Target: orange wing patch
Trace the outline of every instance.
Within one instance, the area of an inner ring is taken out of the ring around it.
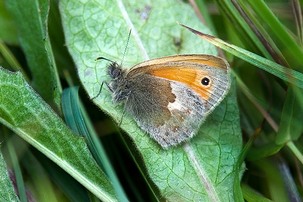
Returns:
[[[157,68],[150,71],[148,72],[151,74],[155,76],[183,83],[190,87],[193,90],[197,93],[202,96],[203,99],[208,100],[210,96],[210,92],[209,88],[212,86],[210,85],[206,87],[201,84],[201,79],[205,77],[208,77],[208,73],[205,71],[199,70],[192,68],[175,68],[169,67],[171,68]]]

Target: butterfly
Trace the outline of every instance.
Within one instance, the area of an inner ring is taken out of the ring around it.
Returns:
[[[145,61],[134,66],[128,70],[121,67],[118,63],[111,61],[108,67],[108,74],[111,79],[108,86],[112,94],[112,99],[114,103],[123,103],[125,112],[131,115],[141,129],[146,132],[165,149],[179,144],[192,138],[198,131],[201,125],[207,117],[220,103],[226,95],[230,87],[230,75],[229,64],[225,59],[211,55],[197,54],[188,54],[163,57]]]

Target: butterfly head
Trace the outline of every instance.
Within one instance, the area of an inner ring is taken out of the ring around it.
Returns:
[[[111,81],[110,81],[108,86],[111,91],[112,91],[113,95],[113,101],[116,102],[120,102],[124,100],[126,100],[130,93],[130,90],[128,86],[128,82],[126,78],[127,74],[127,71],[122,69],[120,65],[115,62],[113,62],[109,65],[108,70],[108,74],[111,78]]]

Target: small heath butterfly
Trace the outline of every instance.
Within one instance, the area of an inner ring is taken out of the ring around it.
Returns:
[[[124,70],[115,62],[111,62],[108,68],[108,73],[112,80],[108,84],[114,103],[124,103],[125,111],[132,116],[139,126],[164,148],[176,145],[193,137],[198,131],[200,126],[206,118],[223,99],[229,90],[230,84],[229,64],[224,59],[210,55],[204,55],[192,54],[190,55],[181,55],[171,56],[149,60],[136,65],[129,70]]]

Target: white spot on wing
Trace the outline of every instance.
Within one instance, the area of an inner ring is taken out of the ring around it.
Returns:
[[[183,111],[184,109],[183,104],[182,106],[182,102],[181,104],[176,98],[176,101],[172,103],[170,103],[168,104],[168,108],[170,111],[174,110]]]

